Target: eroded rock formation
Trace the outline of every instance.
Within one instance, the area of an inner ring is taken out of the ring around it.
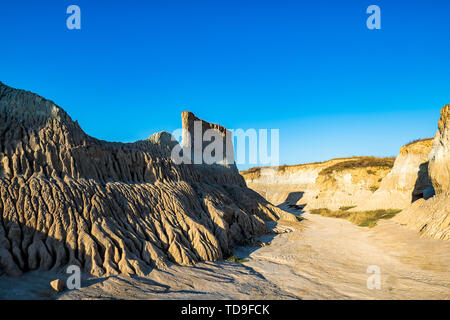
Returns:
[[[438,126],[438,130],[434,140],[433,141],[433,146],[429,158],[429,170],[433,185],[437,193],[445,193],[450,191],[450,105],[447,105],[442,108]]]
[[[380,187],[374,194],[358,204],[358,208],[354,210],[400,209],[407,208],[413,202],[421,198],[430,198],[434,193],[428,171],[428,158],[431,148],[433,139],[422,139],[408,144],[402,147],[392,169],[386,177],[380,182]]]
[[[432,144],[431,151],[429,155],[429,163],[428,167],[429,175],[437,195],[427,200],[421,198],[412,204],[412,205],[395,217],[395,220],[405,225],[410,228],[418,231],[423,235],[429,236],[437,239],[450,240],[450,105],[447,105],[442,108],[437,132]]]
[[[224,166],[236,168],[234,161],[234,151],[232,141],[232,136],[231,132],[221,125],[209,123],[198,118],[191,112],[185,110],[182,114],[182,125],[184,129],[182,140],[182,147],[190,149],[190,162],[197,164],[204,163],[209,164],[208,159],[208,155],[212,163]],[[203,152],[208,149],[209,145],[213,146],[210,142],[214,142],[217,137],[219,145],[216,151],[218,155],[210,155],[208,152],[205,158]]]
[[[73,264],[96,276],[119,274],[146,274],[150,267],[163,267],[171,262],[188,266],[200,260],[213,261],[222,258],[234,244],[246,242],[253,237],[267,232],[265,220],[294,219],[290,215],[273,206],[247,187],[234,166],[223,166],[220,171],[212,168],[206,174],[195,165],[174,164],[170,157],[170,151],[174,145],[168,133],[158,133],[146,140],[130,143],[114,143],[98,140],[87,135],[67,113],[52,102],[32,93],[11,88],[0,82],[0,273],[18,275],[26,271],[56,269]]]
[[[290,166],[277,171],[272,168],[253,169],[242,173],[249,186],[264,196],[269,200],[279,204],[286,200],[300,204],[306,205],[308,209],[325,208],[335,210],[341,207],[358,207],[351,210],[402,209],[407,207],[417,199],[431,197],[434,193],[428,171],[428,156],[430,152],[433,139],[422,139],[402,147],[398,156],[394,161],[390,158],[357,158],[335,159],[321,163]],[[298,194],[298,199],[294,199],[294,194]]]
[[[390,171],[394,162],[393,158],[358,157],[329,160],[325,162],[281,167],[277,168],[268,167],[264,168],[255,168],[241,173],[250,187],[275,204],[293,204],[304,206],[308,209],[327,208],[335,210],[341,207],[348,207],[355,206],[369,198],[379,187],[382,180]]]
[[[242,173],[249,186],[271,201],[277,204],[296,204],[309,209],[324,208],[335,210],[344,207],[352,211],[361,211],[383,209],[404,209],[394,220],[424,235],[438,239],[450,240],[450,104],[442,109],[437,133],[434,139],[419,140],[402,147],[392,167],[385,160],[376,158],[369,161],[359,158],[336,159],[321,163],[281,167],[277,170],[273,168],[254,168]]]

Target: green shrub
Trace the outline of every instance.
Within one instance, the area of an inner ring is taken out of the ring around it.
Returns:
[[[321,170],[320,175],[325,175],[325,176],[333,174],[333,172],[338,172],[343,171],[347,169],[366,168],[376,167],[379,168],[392,168],[395,160],[395,158],[388,158],[366,157],[362,157],[357,159],[352,159],[345,161],[340,162]]]
[[[240,258],[233,254],[234,255],[232,255],[226,259],[226,261],[231,262],[242,263],[250,261],[248,259]]]
[[[342,211],[347,211],[356,207],[357,206],[343,206],[338,209]]]
[[[355,207],[341,207],[339,210],[335,211],[326,208],[322,208],[310,210],[310,214],[318,214],[327,217],[341,218],[346,219],[356,225],[363,227],[374,227],[379,219],[389,219],[393,217],[401,211],[396,209],[380,210],[352,212],[347,211]]]

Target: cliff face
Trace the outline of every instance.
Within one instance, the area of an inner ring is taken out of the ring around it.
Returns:
[[[450,104],[442,109],[437,133],[434,139],[419,140],[402,147],[392,167],[387,160],[373,158],[369,161],[361,158],[336,159],[321,163],[282,167],[278,171],[274,168],[255,168],[242,173],[248,185],[269,200],[277,204],[295,204],[304,206],[308,209],[323,208],[334,210],[344,207],[353,207],[350,211],[361,211],[383,209],[404,209],[394,220],[425,235],[439,239],[450,240]]]
[[[146,274],[150,267],[162,267],[171,262],[187,265],[200,261],[220,260],[233,244],[242,243],[267,231],[265,221],[293,217],[271,205],[261,197],[247,188],[243,179],[234,168],[209,169],[207,175],[195,165],[173,163],[169,153],[174,145],[168,133],[159,133],[146,140],[130,143],[113,143],[98,140],[87,135],[67,113],[52,102],[32,93],[14,89],[0,83],[0,273],[18,275],[25,271],[40,269],[44,270],[61,268],[73,264],[96,276],[116,274]]]
[[[191,154],[191,159],[192,163],[207,163],[208,159],[204,157],[203,152],[208,149],[208,145],[215,141],[216,136],[219,142],[219,149],[216,156],[211,158],[219,157],[214,163],[228,166],[237,172],[237,168],[234,164],[234,151],[232,141],[232,133],[224,127],[217,124],[209,123],[198,118],[192,113],[185,110],[182,114],[182,124],[184,131],[183,130],[182,145],[186,148],[190,148]]]
[[[379,189],[370,197],[361,202],[355,210],[397,209],[403,209],[409,206],[413,202],[423,197],[428,198],[433,195],[433,188],[429,177],[428,168],[428,156],[430,152],[432,143],[432,139],[425,139],[416,141],[402,147],[392,169],[386,177],[381,181]]]
[[[429,200],[421,199],[413,203],[412,205],[395,217],[395,220],[405,225],[410,228],[418,231],[422,234],[439,239],[450,240],[450,138],[450,105],[446,105],[441,111],[441,117],[439,121],[438,130],[432,144],[432,147],[429,156],[429,163],[428,167],[429,175],[436,193],[437,194]]]
[[[397,190],[407,194],[409,202],[423,197],[424,190],[432,187],[428,171],[428,156],[431,150],[432,140],[434,139],[426,139],[414,142],[402,147],[391,171],[382,182],[380,186],[380,190]]]
[[[429,158],[429,170],[433,185],[437,193],[447,193],[450,189],[450,105],[445,105],[441,111],[441,115],[438,126],[438,130],[435,138],[433,141],[433,146]]]
[[[417,199],[431,197],[434,193],[428,171],[428,155],[431,149],[432,139],[425,139],[414,142],[402,147],[398,156],[395,160],[391,158],[377,158],[367,157],[339,159],[330,160],[322,163],[290,166],[277,171],[273,168],[257,168],[242,173],[249,187],[253,189],[274,203],[279,204],[287,202],[306,206],[307,209],[326,208],[334,210],[344,207],[355,207],[353,211],[385,209],[404,209]]]
[[[352,158],[335,159],[325,162],[301,165],[287,166],[278,168],[261,168],[251,169],[245,172],[241,172],[249,187],[253,189],[272,202],[278,204],[295,204],[305,206],[309,209],[324,208],[337,209],[344,206],[354,206],[371,196],[375,190],[379,188],[381,181],[390,171],[394,162],[392,158],[356,157]]]

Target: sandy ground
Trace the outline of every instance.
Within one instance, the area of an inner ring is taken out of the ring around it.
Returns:
[[[244,263],[284,290],[302,299],[450,299],[450,242],[418,237],[417,233],[407,229],[392,221],[380,221],[377,226],[371,229],[356,226],[345,220],[304,213],[304,231],[297,230],[275,237],[269,246],[253,251],[247,248],[238,248],[237,252],[240,257],[249,257],[251,261]],[[368,289],[367,280],[373,273],[366,272],[369,266],[379,266],[381,289]]]
[[[185,299],[189,300],[204,299],[224,300],[229,299],[296,299],[296,297],[282,290],[249,267],[239,263],[219,262],[215,263],[200,263],[193,267],[170,266],[167,270],[153,270],[148,277],[137,277],[115,276],[104,278],[89,278],[83,277],[80,290],[67,290],[59,295],[49,288],[49,283],[56,278],[62,278],[61,274],[50,272],[31,272],[20,278],[0,277],[0,299],[97,299]]]
[[[147,277],[111,277],[102,279],[83,277],[81,289],[57,294],[49,288],[49,282],[61,276],[52,272],[33,272],[19,278],[0,277],[0,299],[450,299],[450,242],[419,238],[417,234],[391,221],[381,221],[377,227],[371,229],[358,227],[344,220],[303,213],[305,220],[298,224],[274,226],[279,234],[260,238],[269,245],[262,247],[237,247],[235,254],[249,261],[242,263],[219,262],[215,263],[201,263],[193,267],[172,266],[165,271],[155,270]],[[380,270],[381,289],[367,289],[367,280],[372,274],[367,273],[368,266],[378,266]]]

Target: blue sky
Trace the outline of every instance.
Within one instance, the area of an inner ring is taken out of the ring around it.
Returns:
[[[445,0],[415,1],[345,1],[245,1],[190,1],[186,0],[128,1],[18,1],[2,1],[0,8],[1,47],[0,54],[0,81],[12,86],[30,90],[54,101],[68,112],[88,134],[101,139],[127,142],[145,138],[159,130],[172,131],[180,127],[180,111],[190,110],[203,119],[233,128],[280,128],[280,163],[291,164],[325,160],[329,158],[356,155],[392,156],[397,154],[400,147],[413,139],[433,136],[436,131],[440,108],[450,102],[450,2]],[[66,8],[72,4],[79,5],[82,14],[81,30],[67,30],[66,25]],[[366,7],[376,3],[381,9],[381,30],[369,30],[366,26]]]

